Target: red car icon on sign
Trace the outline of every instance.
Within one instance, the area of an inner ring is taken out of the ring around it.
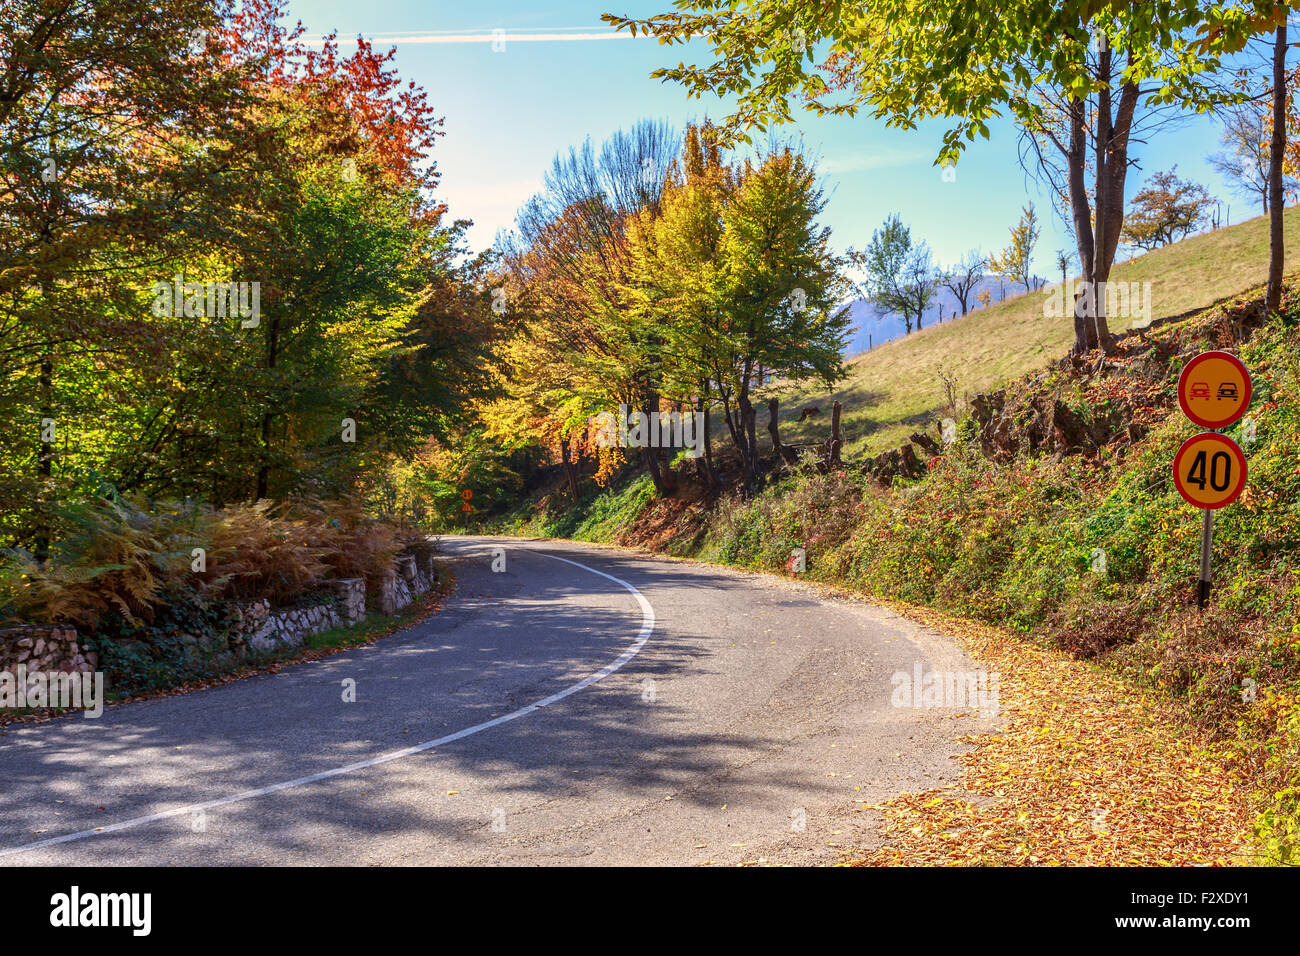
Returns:
[[[1208,383],[1201,382],[1197,382],[1192,384],[1190,395],[1193,399],[1199,398],[1210,399],[1210,389]]]

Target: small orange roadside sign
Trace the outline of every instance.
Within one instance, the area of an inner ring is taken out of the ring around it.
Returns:
[[[464,489],[461,493],[462,498],[467,504],[473,497],[473,491],[470,489]]]
[[[1249,407],[1252,391],[1250,374],[1243,363],[1229,352],[1209,351],[1198,355],[1188,362],[1180,376],[1178,387],[1178,401],[1185,415],[1203,428],[1216,429],[1227,427],[1237,421]]]
[[[1195,507],[1212,510],[1224,507],[1237,499],[1244,488],[1247,476],[1246,459],[1240,447],[1228,437],[1212,432],[1206,432],[1187,440],[1176,454],[1173,470],[1176,487],[1182,497]]]
[[[467,514],[471,513],[475,510],[473,506],[466,501],[460,508],[461,513]]]

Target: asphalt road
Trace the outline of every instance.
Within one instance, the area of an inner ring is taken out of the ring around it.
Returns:
[[[894,672],[977,670],[947,639],[889,612],[776,578],[565,542],[445,537],[459,586],[441,611],[415,627],[366,647],[208,690],[107,708],[103,716],[10,726],[0,738],[0,865],[502,864],[732,864],[743,861],[834,862],[840,849],[877,842],[875,811],[854,811],[899,792],[929,788],[957,774],[958,737],[993,725],[969,710],[891,706]],[[505,548],[505,571],[492,571],[492,548]],[[355,702],[345,701],[346,681],[355,681]]]

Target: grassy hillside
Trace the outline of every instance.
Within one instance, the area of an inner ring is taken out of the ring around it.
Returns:
[[[884,345],[851,361],[848,379],[833,393],[788,390],[781,394],[783,440],[807,443],[825,438],[829,431],[829,404],[836,400],[843,402],[846,451],[875,453],[906,441],[908,434],[938,414],[946,401],[939,373],[941,365],[955,381],[958,396],[973,396],[1043,366],[1067,352],[1074,341],[1070,318],[1044,318],[1044,293],[1028,293]],[[1111,279],[1115,282],[1151,282],[1152,320],[1199,310],[1265,282],[1268,257],[1267,218],[1262,216],[1237,225],[1196,236],[1115,266]],[[1300,208],[1286,211],[1287,271],[1300,267]],[[800,408],[809,404],[823,406],[823,414],[800,425],[794,424]],[[1112,331],[1127,331],[1128,320],[1111,321]]]

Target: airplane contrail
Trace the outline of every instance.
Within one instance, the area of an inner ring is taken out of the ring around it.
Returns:
[[[519,33],[502,30],[498,32],[458,33],[432,33],[412,35],[387,35],[368,38],[372,43],[395,44],[429,44],[545,42],[593,41],[635,38],[630,33],[608,32],[566,32]]]

